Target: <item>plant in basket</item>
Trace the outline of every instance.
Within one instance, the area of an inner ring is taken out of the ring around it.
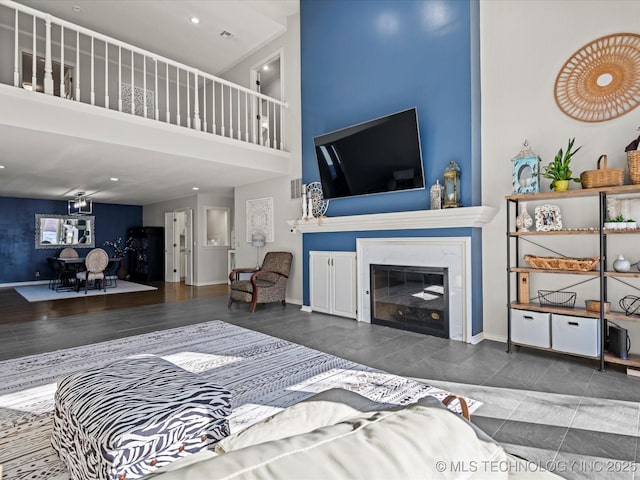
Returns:
[[[568,145],[566,151],[560,148],[553,161],[543,168],[543,175],[544,177],[552,180],[550,187],[552,190],[559,191],[564,191],[568,190],[569,182],[572,180],[579,183],[581,182],[580,178],[576,178],[572,177],[572,171],[570,167],[571,161],[573,157],[582,147],[578,147],[574,150],[572,150],[576,139],[574,138],[568,140]]]

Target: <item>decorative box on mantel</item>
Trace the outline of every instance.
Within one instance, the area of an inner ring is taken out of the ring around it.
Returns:
[[[293,233],[320,233],[354,231],[396,230],[405,229],[428,229],[474,227],[481,227],[493,219],[497,212],[496,208],[485,206],[475,206],[441,210],[425,210],[358,215],[335,217],[323,217],[318,219],[302,220],[291,220],[287,221]]]

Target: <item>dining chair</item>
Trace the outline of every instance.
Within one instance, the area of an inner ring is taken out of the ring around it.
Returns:
[[[109,257],[106,251],[100,248],[95,248],[88,253],[85,259],[85,264],[86,270],[81,272],[76,273],[77,282],[76,291],[79,291],[80,286],[80,282],[84,282],[86,295],[88,291],[88,286],[91,281],[96,289],[100,284],[106,293],[106,284],[104,271],[107,266],[109,261]]]
[[[76,249],[69,247],[67,247],[62,250],[58,256],[60,258],[79,258],[79,254]]]
[[[49,288],[58,291],[73,288],[74,284],[71,280],[75,278],[75,271],[67,268],[55,257],[47,257],[47,262],[52,272],[52,276],[49,282]]]

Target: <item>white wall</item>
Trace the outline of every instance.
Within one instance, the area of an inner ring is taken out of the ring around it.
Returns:
[[[193,211],[193,220],[194,228],[193,235],[195,245],[193,250],[194,256],[194,281],[197,286],[215,284],[226,283],[228,278],[227,257],[227,247],[205,246],[204,232],[206,228],[206,214],[205,207],[218,207],[229,208],[233,213],[233,199],[216,195],[206,194],[199,194],[191,197],[187,197],[144,206],[143,211],[143,222],[145,226],[164,226],[164,212],[180,211],[190,207]]]
[[[300,234],[295,235],[290,233],[286,221],[301,217],[301,199],[290,199],[290,179],[301,178],[301,103],[300,80],[300,27],[299,14],[288,18],[287,32],[256,52],[221,76],[226,79],[244,86],[250,87],[250,74],[251,68],[277,51],[282,50],[281,67],[284,96],[283,101],[288,102],[289,106],[286,116],[285,135],[285,149],[291,153],[290,171],[289,176],[235,188],[235,209],[234,218],[235,232],[236,266],[251,266],[255,264],[256,249],[246,242],[246,201],[252,199],[274,197],[274,221],[275,241],[261,248],[261,258],[268,251],[292,251],[294,259],[287,289],[287,302],[302,304],[302,238]]]
[[[511,159],[519,152],[523,139],[529,139],[533,149],[542,159],[541,166],[548,164],[560,147],[565,148],[569,138],[576,137],[576,145],[584,145],[573,162],[576,177],[581,171],[595,169],[599,154],[608,153],[609,167],[627,167],[624,147],[639,134],[636,130],[640,124],[640,109],[611,121],[596,123],[583,123],[568,117],[555,105],[554,86],[557,73],[574,52],[596,38],[615,33],[636,32],[640,13],[640,2],[615,0],[602,1],[584,0],[483,0],[480,4],[481,34],[482,130],[482,178],[483,204],[501,209],[494,220],[483,229],[484,331],[489,338],[506,338],[506,257],[504,249],[491,247],[505,245],[506,206],[504,196],[511,193]],[[595,197],[570,200],[560,204],[565,224],[572,227],[597,225],[598,203]],[[556,241],[568,256],[598,256],[597,246],[583,236]],[[613,260],[619,252],[637,262],[639,255],[630,238],[625,244],[609,242],[611,248],[609,257]],[[640,325],[626,321],[625,326],[635,341],[631,351],[640,352]],[[631,292],[617,294],[611,290],[613,282],[609,281],[609,297],[615,307],[620,296]],[[549,180],[542,179],[543,192],[549,190]],[[565,277],[565,286],[576,282],[575,277]],[[597,298],[597,284],[593,284],[591,298]],[[554,281],[547,278],[560,276],[540,275],[547,284]],[[531,203],[528,208],[531,215],[535,204]],[[570,188],[581,188],[574,182]]]

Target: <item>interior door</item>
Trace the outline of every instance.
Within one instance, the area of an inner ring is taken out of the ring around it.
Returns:
[[[185,285],[194,285],[195,279],[193,255],[195,244],[194,246],[193,223],[193,210],[189,208],[185,212]]]
[[[165,282],[180,282],[179,262],[179,251],[176,239],[177,233],[177,220],[175,212],[165,212],[165,223],[164,221],[165,231]]]

